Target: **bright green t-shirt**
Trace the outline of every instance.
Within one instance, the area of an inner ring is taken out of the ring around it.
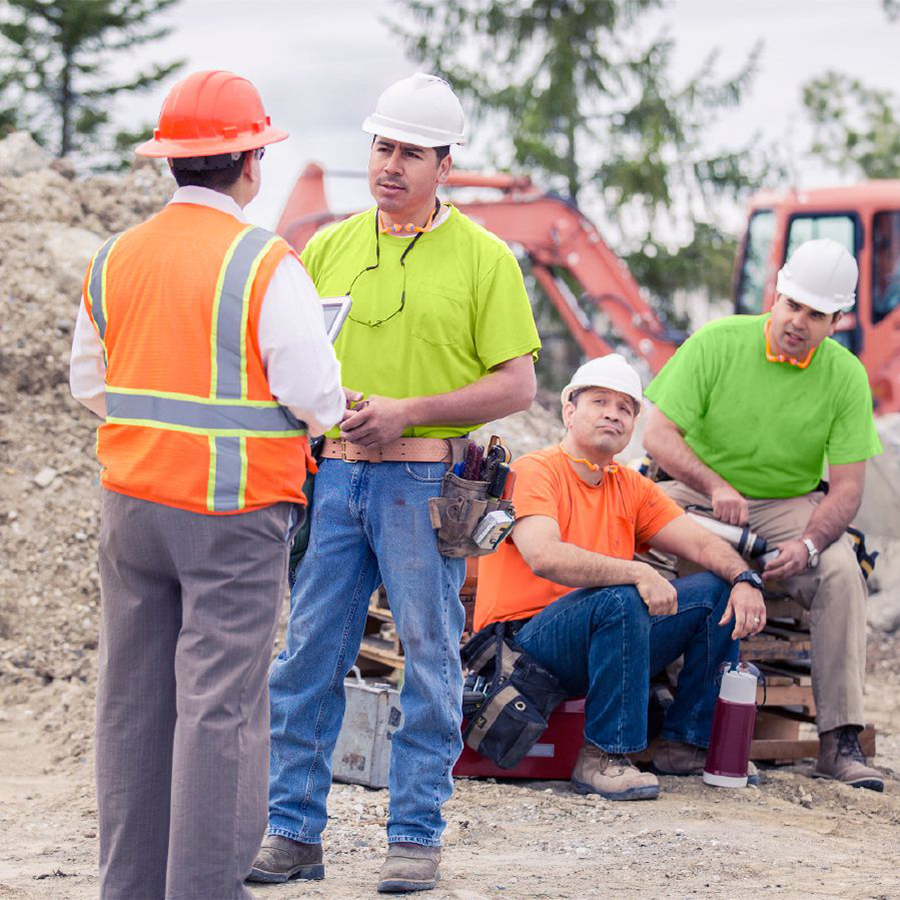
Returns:
[[[835,465],[862,461],[882,452],[874,422],[871,396],[866,370],[856,357],[832,338],[825,338],[804,370],[786,363],[769,362],[766,357],[764,327],[769,315],[757,316],[732,316],[707,324],[684,343],[648,387],[646,395],[684,434],[685,440],[701,461],[747,498],[779,498],[799,496],[815,489],[822,476],[825,460]]]
[[[398,399],[446,393],[475,382],[499,364],[527,353],[537,354],[541,344],[518,262],[505,243],[451,206],[449,214],[438,226],[420,236],[400,267],[400,258],[413,239],[379,234],[380,263],[374,271],[363,271],[376,263],[375,209],[370,209],[313,235],[300,256],[321,297],[352,295],[353,305],[334,347],[342,366],[342,384],[349,389]],[[464,426],[427,425],[406,430],[406,436],[446,438],[465,434],[483,424],[475,422]],[[405,301],[401,310],[405,270]],[[340,429],[334,428],[328,435],[337,436]]]

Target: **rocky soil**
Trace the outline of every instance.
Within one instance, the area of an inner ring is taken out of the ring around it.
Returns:
[[[87,898],[96,896],[96,807],[93,794],[91,741],[99,595],[96,561],[99,492],[94,447],[96,420],[69,397],[67,376],[71,336],[86,261],[107,235],[137,222],[161,206],[173,188],[169,177],[149,166],[123,176],[77,180],[64,163],[53,163],[22,135],[0,142],[0,898]],[[575,795],[562,783],[499,783],[461,780],[446,810],[448,821],[442,883],[433,898],[734,897],[900,897],[900,729],[900,667],[893,615],[897,590],[885,589],[873,599],[873,609],[887,611],[871,634],[867,696],[871,720],[880,727],[878,762],[891,776],[883,796],[810,780],[807,765],[767,770],[762,787],[730,792],[705,788],[698,779],[663,779],[663,797],[653,803],[619,804]],[[259,897],[372,897],[383,845],[387,792],[335,784],[326,843],[327,881],[256,889]],[[538,409],[494,426],[520,452],[537,448],[559,435],[555,414]]]

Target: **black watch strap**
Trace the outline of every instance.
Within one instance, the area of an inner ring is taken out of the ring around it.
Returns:
[[[733,587],[739,583],[747,583],[761,592],[764,591],[763,581],[758,573],[752,570],[745,570],[734,578],[732,583]]]

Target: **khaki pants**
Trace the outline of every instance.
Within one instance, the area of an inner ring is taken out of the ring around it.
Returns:
[[[864,725],[864,687],[866,640],[866,585],[849,537],[845,534],[821,553],[818,565],[782,582],[784,590],[810,611],[812,650],[812,682],[817,711],[817,727],[820,734],[844,725]],[[766,539],[770,547],[801,536],[816,506],[825,495],[821,492],[814,492],[797,498],[749,500],[750,528]],[[711,499],[678,481],[660,482],[659,487],[682,507],[692,504],[711,508]]]

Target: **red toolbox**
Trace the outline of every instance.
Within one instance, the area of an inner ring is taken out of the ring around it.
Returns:
[[[465,745],[453,771],[454,777],[492,777],[517,779],[558,780],[568,780],[574,768],[577,755],[584,741],[584,698],[562,702],[552,714],[546,730],[524,759],[514,769],[503,769]]]

